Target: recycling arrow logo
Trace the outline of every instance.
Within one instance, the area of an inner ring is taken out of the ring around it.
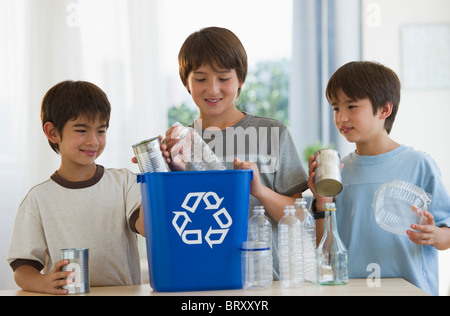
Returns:
[[[221,208],[224,198],[219,198],[216,192],[197,192],[187,194],[181,206],[186,211],[175,211],[172,224],[184,243],[191,245],[202,244],[204,239],[212,249],[214,245],[222,244],[233,222],[231,217],[225,207]],[[186,229],[195,225],[189,216],[201,211],[214,212],[212,215],[218,227],[214,227],[210,226],[203,239],[203,233],[201,229]],[[203,209],[198,207],[204,205]]]

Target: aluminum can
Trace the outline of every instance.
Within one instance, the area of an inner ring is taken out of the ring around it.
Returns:
[[[317,163],[315,174],[315,188],[316,192],[322,196],[327,197],[332,197],[338,195],[342,191],[343,187],[342,182],[341,169],[340,156],[336,150],[330,149],[322,149],[315,153],[315,159]]]
[[[64,286],[61,288],[68,290],[68,294],[79,294],[88,293],[90,289],[89,264],[89,249],[83,248],[73,248],[71,249],[61,249],[61,260],[67,259],[71,262],[69,264],[62,267],[60,271],[70,271],[74,272],[73,283]]]
[[[170,172],[170,169],[165,159],[162,155],[162,152],[160,148],[160,142],[159,137],[155,137],[138,143],[132,146],[139,165],[140,171],[143,173],[152,172]]]

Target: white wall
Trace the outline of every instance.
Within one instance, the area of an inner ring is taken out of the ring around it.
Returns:
[[[428,25],[445,24],[450,25],[450,0],[363,0],[363,59],[377,61],[393,69],[399,76],[401,81],[404,82],[402,59],[402,44],[401,27],[408,25]],[[399,112],[391,135],[397,142],[409,145],[429,153],[435,160],[440,167],[443,175],[446,188],[450,190],[450,166],[449,162],[450,148],[447,140],[450,135],[448,128],[448,119],[450,115],[450,89],[421,90],[405,87],[402,91],[402,100],[400,104]],[[441,295],[449,295],[450,285],[450,251],[440,252],[440,257]]]

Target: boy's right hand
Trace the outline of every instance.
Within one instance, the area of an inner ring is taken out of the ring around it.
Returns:
[[[316,198],[318,197],[321,198],[326,198],[321,196],[315,191],[315,170],[317,166],[317,162],[315,160],[316,156],[314,155],[312,155],[309,159],[309,171],[308,186]],[[341,173],[345,164],[341,163]]]
[[[73,283],[74,272],[70,271],[61,271],[62,267],[70,263],[70,260],[65,259],[56,263],[50,273],[42,275],[42,288],[41,292],[52,294],[61,295],[66,295],[69,291],[60,287]]]
[[[309,188],[313,194],[316,198],[316,199],[321,197],[315,190],[315,170],[317,166],[317,162],[315,160],[315,155],[312,155],[309,159],[308,165],[309,167],[309,172],[308,170],[309,176],[308,181],[307,183]]]
[[[183,171],[186,169],[187,161],[186,157],[183,155],[184,151],[184,145],[188,143],[181,145],[176,145],[182,140],[178,138],[179,134],[177,130],[178,128],[177,126],[173,126],[168,130],[166,132],[166,136],[163,141],[160,135],[161,143],[161,149],[166,160],[169,166],[172,171]]]

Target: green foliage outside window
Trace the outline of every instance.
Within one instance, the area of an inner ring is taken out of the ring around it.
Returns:
[[[306,147],[303,151],[303,155],[304,162],[307,167],[309,159],[312,155],[313,155],[318,151],[322,149],[327,148],[334,149],[335,147],[333,143],[331,143],[328,145],[326,145],[319,141],[315,141],[317,142],[313,144]]]
[[[241,110],[253,115],[271,118],[278,120],[289,126],[289,114],[288,110],[289,98],[289,68],[290,64],[288,60],[284,59],[283,60],[259,62],[254,69],[250,70],[242,90],[239,104],[236,106]]]
[[[194,109],[188,106],[183,102],[180,106],[175,106],[171,107],[168,111],[168,127],[170,128],[174,123],[179,122],[186,126],[188,126],[194,122],[194,120],[198,118],[199,114],[198,109],[196,108]]]

